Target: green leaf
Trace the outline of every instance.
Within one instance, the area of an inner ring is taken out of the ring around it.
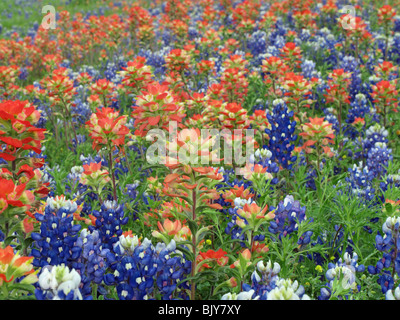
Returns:
[[[186,259],[190,261],[194,261],[194,257],[193,253],[189,251],[190,250],[184,248],[180,246],[178,246],[177,245],[176,250],[178,250],[182,252],[186,255]]]
[[[11,290],[19,290],[26,291],[30,293],[34,293],[35,289],[35,287],[33,285],[17,283],[14,283],[8,287],[10,291]]]
[[[194,236],[196,234],[198,229],[198,225],[197,225],[196,221],[192,220],[193,219],[188,219],[187,221],[189,228]]]
[[[385,203],[385,208],[387,215],[391,216],[393,212],[393,207],[391,203]]]
[[[29,237],[25,239],[24,242],[24,247],[27,248],[35,241],[30,237]]]
[[[15,236],[11,236],[7,237],[4,241],[4,245],[5,247],[9,245],[10,245],[10,243],[17,237]]]
[[[10,297],[9,300],[36,300],[36,298],[34,294],[30,295],[23,295],[14,297]]]
[[[213,226],[206,226],[208,227],[204,227],[197,231],[196,236],[196,240],[198,244],[202,239],[203,239],[206,234],[211,228]]]
[[[212,209],[207,205],[200,205],[202,206],[197,206],[195,210],[196,214],[197,215],[203,213],[205,213],[207,209]]]

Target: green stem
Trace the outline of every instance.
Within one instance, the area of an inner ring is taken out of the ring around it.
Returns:
[[[395,263],[398,253],[397,243],[396,239],[397,240],[399,236],[398,230],[395,234],[394,239],[394,245],[395,247],[393,251],[392,265],[392,278],[394,278],[396,273],[396,261]]]
[[[192,243],[193,259],[192,266],[191,275],[193,278],[196,274],[196,267],[197,247],[197,242],[196,235],[195,231],[192,235]],[[196,195],[196,187],[192,192],[192,199],[193,203],[192,210],[192,218],[195,224],[196,216]],[[191,300],[195,300],[195,292],[196,288],[195,287],[195,283],[194,279],[192,279],[191,284]]]
[[[386,62],[388,53],[389,45],[389,35],[388,26],[386,23],[385,28],[385,52],[384,59]]]
[[[109,156],[109,164],[112,181],[113,187],[113,197],[116,202],[117,200],[116,188],[115,175],[113,166],[112,157],[112,149],[110,146],[109,151],[110,149]]]
[[[129,172],[130,175],[133,176],[131,165],[129,160],[126,146],[124,144],[125,157]]]

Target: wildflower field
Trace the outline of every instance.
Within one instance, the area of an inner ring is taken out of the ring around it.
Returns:
[[[345,0],[136,0],[104,1],[74,0],[1,0],[0,11],[0,300],[400,300],[400,28],[400,0]]]

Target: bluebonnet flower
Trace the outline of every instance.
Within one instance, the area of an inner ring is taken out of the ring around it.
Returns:
[[[274,234],[278,235],[278,239],[285,237],[298,230],[298,225],[302,222],[307,220],[306,213],[306,206],[301,206],[299,201],[294,200],[293,196],[288,195],[290,196],[286,196],[284,200],[279,202],[278,206],[276,208],[272,207],[271,208],[275,215],[274,219],[270,221],[269,231]],[[308,232],[308,233],[303,235],[299,241],[301,241],[301,244],[307,244],[311,241],[310,237],[312,233]]]
[[[355,141],[352,142],[356,144],[356,148],[364,148],[364,145],[360,146],[360,142],[359,140],[360,134],[352,124],[356,118],[364,118],[367,116],[372,116],[371,121],[374,122],[379,122],[379,117],[376,113],[375,108],[369,106],[367,97],[364,94],[360,93],[355,96],[355,99],[351,102],[350,107],[347,113],[346,124],[343,131],[346,136]],[[362,156],[361,153],[356,151],[355,156],[356,160]],[[361,137],[365,136],[365,127],[361,131]],[[361,143],[363,142],[361,139]]]
[[[349,176],[344,179],[349,183],[350,193],[351,194],[366,200],[367,202],[373,200],[375,196],[375,189],[373,186],[373,181],[375,176],[373,171],[372,171],[366,166],[363,167],[361,161],[358,165],[354,164],[353,167],[348,169]]]
[[[278,56],[280,55],[280,51],[279,48],[271,44],[267,47],[266,56],[265,54],[264,58],[267,57],[274,56]],[[283,47],[285,43],[283,37],[278,37],[281,41],[279,44],[280,47]]]
[[[351,81],[349,87],[349,94],[352,99],[358,94],[361,93],[363,84],[361,78],[361,72],[358,65],[359,65],[356,58],[352,56],[344,56],[339,65],[339,67],[343,69],[347,72],[351,72]]]
[[[257,270],[254,271],[251,277],[252,279],[252,285],[243,284],[243,292],[248,292],[249,296],[248,298],[260,300],[310,300],[309,296],[305,294],[305,290],[303,286],[298,284],[297,280],[293,281],[290,279],[279,278],[279,273],[281,269],[280,265],[276,262],[272,265],[272,261],[268,261],[266,265],[261,261],[259,261],[256,266]]]
[[[393,289],[390,289],[386,292],[385,297],[386,300],[400,300],[400,284],[396,289],[392,290]]]
[[[400,32],[400,20],[398,15],[396,18],[395,16],[394,23],[394,32],[396,33]]]
[[[252,287],[256,290],[255,294],[259,296],[262,300],[266,300],[268,293],[274,288],[275,284],[279,279],[279,273],[281,269],[280,265],[277,262],[273,263],[269,260],[266,265],[260,260],[257,264],[257,269],[259,273],[255,270],[251,276],[252,282]],[[245,285],[244,288],[250,289],[249,285]]]
[[[311,38],[311,34],[309,30],[303,28],[300,33],[299,38],[302,42],[306,42]]]
[[[254,299],[253,297],[255,293],[254,294],[254,290],[250,290],[248,291],[243,291],[238,294],[234,293],[229,293],[231,292],[224,294],[221,298],[221,300],[258,300],[260,296],[256,296]]]
[[[165,58],[171,49],[171,47],[166,46],[162,46],[164,47],[158,51],[147,50],[142,48],[139,50],[138,55],[146,58],[146,65],[151,65],[154,69],[154,75],[158,77],[159,77],[165,74],[166,69],[165,62]]]
[[[121,300],[144,300],[151,299],[154,293],[155,287],[160,294],[163,300],[171,300],[176,293],[182,298],[187,298],[184,291],[189,288],[188,283],[183,283],[178,290],[177,283],[187,275],[191,269],[191,263],[181,255],[171,256],[175,253],[176,245],[173,239],[167,246],[163,243],[158,243],[155,248],[149,239],[145,238],[140,245],[137,237],[127,236],[131,239],[121,236],[119,241],[114,245],[115,259],[110,265],[113,272],[105,275],[104,280],[107,285],[116,285],[118,296]],[[183,292],[178,292],[181,288]]]
[[[324,119],[330,123],[332,124],[332,128],[335,130],[336,134],[339,132],[339,122],[337,117],[334,113],[333,108],[325,108],[324,111]]]
[[[398,64],[400,63],[400,34],[396,33],[393,38],[393,41],[390,47],[389,54],[391,60]],[[400,24],[399,20],[398,19],[396,25],[399,26]]]
[[[317,72],[315,68],[316,67],[316,63],[314,61],[305,59],[301,66],[302,71],[302,75],[306,78],[310,79],[314,77],[316,78],[320,78],[320,72]]]
[[[386,143],[378,142],[368,151],[367,160],[367,165],[369,170],[373,173],[374,177],[379,178],[386,174],[389,162],[393,160],[392,149],[387,148]]]
[[[229,219],[230,219],[225,229],[225,233],[231,236],[231,239],[237,239],[241,240],[240,244],[242,247],[246,247],[245,241],[247,236],[243,233],[243,229],[236,224],[236,220],[239,215],[237,214],[237,210],[245,204],[242,203],[247,201],[243,199],[238,200],[238,199],[234,201],[236,202],[234,203],[238,205],[240,201],[240,206],[236,206],[235,208],[230,208],[228,209]]]
[[[305,294],[305,290],[303,286],[298,284],[297,280],[293,281],[290,279],[280,279],[276,284],[275,288],[268,293],[267,300],[311,300],[309,296]]]
[[[261,65],[263,56],[259,56],[266,52],[266,32],[264,31],[258,30],[251,34],[249,40],[248,38],[247,46],[250,51],[254,57],[256,57],[253,61],[255,66],[257,66]]]
[[[101,286],[108,263],[106,257],[109,251],[108,249],[103,249],[102,243],[97,230],[91,232],[87,229],[83,229],[81,232],[79,237],[76,242],[76,245],[81,248],[81,256],[72,264],[77,271],[78,269],[82,279],[82,283],[81,292],[83,296],[89,296],[92,292],[91,284],[94,283],[100,286],[96,289],[103,294],[107,291]]]
[[[317,172],[312,166],[311,168],[307,168],[307,173],[305,183],[306,183],[306,187],[312,189],[312,190],[316,190],[315,178],[317,178],[318,177]],[[301,160],[300,165],[306,165],[306,162],[305,157],[301,157],[300,160]],[[304,154],[304,152],[302,149],[302,153]]]
[[[31,253],[34,258],[33,265],[37,267],[42,267],[48,265],[57,265],[64,264],[70,267],[74,261],[81,255],[81,248],[75,244],[78,237],[78,233],[81,228],[81,225],[74,225],[73,220],[73,214],[77,208],[77,204],[68,200],[64,201],[60,200],[56,201],[52,198],[48,198],[44,214],[39,213],[35,214],[36,219],[40,222],[40,233],[31,233],[35,248],[33,248]]]
[[[124,193],[132,200],[134,200],[136,199],[138,195],[138,191],[137,189],[139,185],[139,181],[135,181],[135,182],[131,184],[127,184],[125,187]]]
[[[382,275],[380,275],[377,282],[381,286],[382,292],[383,293],[386,295],[386,293],[394,288],[394,280],[392,276],[386,271],[386,272],[384,271]]]
[[[75,99],[74,102],[75,107],[72,110],[72,120],[73,120],[75,124],[79,126],[85,122],[89,119],[92,112],[88,103],[84,102],[80,99]],[[79,139],[77,140],[85,141],[83,138]]]
[[[28,70],[24,67],[23,66],[20,70],[20,75],[19,73],[18,79],[22,80],[26,80],[26,78],[27,78],[29,74]]]
[[[380,183],[380,188],[385,192],[389,187],[396,188],[400,188],[400,170],[398,170],[398,173],[392,174],[391,173],[386,175],[384,179],[385,180]]]
[[[36,127],[41,128],[45,128],[47,122],[49,118],[49,114],[53,113],[49,106],[41,102],[40,100],[35,98],[33,101],[34,105],[37,106],[37,110],[40,112],[41,116],[39,120],[35,125]]]
[[[340,295],[336,298],[341,299],[347,299],[349,298],[348,294],[356,292],[360,290],[360,286],[357,286],[356,279],[356,272],[364,272],[366,266],[362,265],[358,265],[358,256],[355,252],[351,255],[345,251],[343,258],[343,261],[341,257],[336,264],[332,263],[328,263],[328,269],[325,276],[329,282],[326,288],[322,288],[320,296],[317,298],[320,300],[327,300],[332,296],[332,291],[336,289],[335,286],[335,281],[339,282],[341,287],[348,293],[344,296]]]
[[[87,73],[95,80],[97,80],[101,78],[100,71],[96,69],[92,66],[83,65],[79,67],[78,73]]]
[[[272,156],[272,152],[265,148],[261,148],[263,149],[257,149],[254,154],[255,155],[250,155],[250,160],[249,158],[250,163],[258,164],[263,166],[263,167],[267,168],[267,172],[272,173],[270,174],[275,174],[279,172],[279,168],[278,164],[272,161],[271,160]],[[275,177],[270,180],[270,184],[273,185],[277,184],[279,180],[277,179],[279,178]]]
[[[41,271],[38,281],[38,287],[35,291],[35,296],[37,300],[83,300],[79,287],[81,283],[81,277],[75,269],[70,269],[64,265],[57,265],[55,266],[45,266]],[[92,300],[91,295],[85,299]]]
[[[83,166],[73,166],[67,176],[66,179],[72,187],[72,190],[75,190],[75,187],[78,186],[81,176],[84,171],[84,170]]]
[[[365,135],[364,143],[363,143],[365,151],[365,154],[368,154],[369,150],[374,147],[377,142],[389,143],[388,142],[388,132],[383,126],[378,123],[375,123],[375,124],[371,126],[366,130]]]
[[[125,225],[128,221],[129,217],[124,217],[124,205],[118,205],[116,201],[112,201],[106,200],[101,206],[100,211],[94,210],[92,213],[96,220],[95,226],[89,226],[89,231],[93,232],[94,230],[98,230],[100,238],[103,244],[103,248],[111,250],[114,243],[118,242],[118,237],[122,235],[122,225]]]
[[[394,276],[400,276],[400,234],[399,230],[400,222],[400,217],[393,217],[388,217],[382,226],[383,237],[381,233],[376,234],[375,245],[377,250],[382,252],[382,258],[377,262],[376,266],[368,265],[368,272],[372,274],[379,274],[378,282],[381,286],[382,292],[384,294],[394,286]]]
[[[375,114],[375,109],[368,104],[368,100],[365,94],[361,93],[355,95],[354,100],[350,103],[350,107],[348,111],[347,116],[346,123],[350,124],[354,122],[355,118],[359,117],[363,119],[366,115],[370,115],[374,116],[376,113]],[[375,122],[379,122],[377,120],[379,119],[371,119],[377,121]]]
[[[106,66],[106,70],[104,71],[104,75],[107,80],[111,81],[115,84],[118,84],[122,80],[118,73],[121,69],[116,63],[108,61]]]
[[[169,247],[162,243],[157,243],[155,250],[158,255],[157,260],[159,268],[158,269],[157,278],[156,282],[158,287],[159,292],[163,295],[163,299],[170,299],[174,291],[177,287],[177,283],[183,278],[190,273],[191,269],[191,262],[187,260],[181,255],[175,256],[170,256],[175,249],[175,245],[172,243],[170,247]],[[188,297],[185,292],[185,288],[186,290],[190,289],[188,282],[185,282],[180,286],[179,291],[183,289],[184,290],[180,292],[179,296],[184,299],[187,299]]]
[[[346,242],[347,246],[345,248],[343,244],[345,239],[344,235],[344,231],[346,227],[343,225],[334,225],[334,230],[331,234],[325,231],[318,235],[316,242],[311,243],[312,246],[319,245],[323,245],[327,247],[331,248],[331,252],[325,254],[318,252],[314,252],[311,254],[307,254],[307,256],[310,260],[314,261],[316,265],[324,265],[328,261],[338,261],[343,251],[349,254],[353,254],[353,242],[349,236]]]
[[[269,136],[268,150],[270,150],[272,154],[271,161],[276,161],[285,169],[291,169],[292,163],[296,161],[297,157],[291,155],[295,147],[293,143],[297,138],[297,135],[293,135],[296,127],[296,121],[292,121],[293,111],[289,112],[287,107],[284,101],[278,99],[273,102],[274,108],[271,114],[267,114],[267,118],[271,126],[271,129],[265,129],[265,131]]]
[[[76,140],[74,136],[72,139],[72,141],[71,141],[74,147],[77,148],[77,146],[84,143],[87,139],[87,137],[86,136],[81,134],[77,134]]]

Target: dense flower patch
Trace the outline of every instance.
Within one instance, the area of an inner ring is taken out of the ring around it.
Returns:
[[[271,0],[167,0],[163,1],[108,1],[103,11],[72,14],[58,7],[54,30],[37,23],[25,31],[1,30],[0,38],[0,299],[127,300],[238,300],[400,300],[400,78],[400,1],[285,0],[275,2]]]

